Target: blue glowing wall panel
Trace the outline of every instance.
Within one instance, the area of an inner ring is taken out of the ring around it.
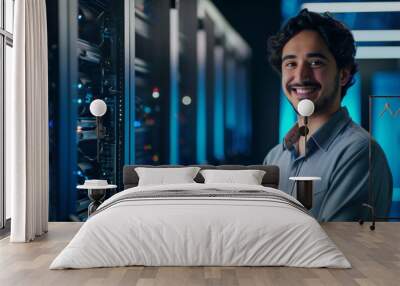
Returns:
[[[227,84],[226,111],[225,116],[226,126],[229,130],[233,130],[235,128],[236,122],[235,98],[236,97],[235,76],[235,64],[233,60],[229,60],[227,64],[227,79],[228,77]]]
[[[179,91],[177,77],[177,73],[170,74],[172,78],[171,87],[171,94],[170,125],[170,164],[178,164],[179,158],[179,152],[178,150],[179,144],[178,145],[179,134]]]
[[[239,65],[237,72],[237,80],[236,78],[237,88],[236,107],[238,120],[236,126],[236,134],[237,134],[234,144],[236,142],[235,151],[239,153],[246,153],[250,144],[249,140],[251,135],[251,124],[249,119],[250,117],[250,108],[248,90],[248,81],[247,74],[245,66]]]
[[[237,91],[235,81],[236,74],[236,70],[235,61],[228,57],[226,67],[226,87],[225,110],[225,115],[226,137],[227,141],[226,147],[226,151],[229,155],[234,153],[234,138],[237,115],[235,107],[235,101]]]
[[[206,131],[206,75],[205,71],[206,65],[206,35],[205,31],[199,31],[197,35],[198,45],[198,76],[197,99],[197,119],[196,142],[196,159],[199,164],[207,162],[206,153],[207,132]]]
[[[371,101],[371,132],[376,141],[380,144],[384,151],[388,160],[393,176],[393,201],[399,203],[400,199],[400,143],[400,73],[379,72],[374,74],[372,82],[373,84],[373,94],[374,98]],[[399,212],[398,204],[396,208],[392,208],[392,212]]]
[[[124,14],[125,19],[130,19],[124,21],[125,38],[124,47],[124,56],[125,60],[124,65],[124,71],[126,80],[124,82],[124,122],[126,123],[124,126],[124,164],[135,164],[135,130],[136,126],[135,117],[135,71],[129,67],[134,66],[135,42],[134,36],[135,32],[133,24],[134,18],[133,16],[135,12],[131,2],[126,0],[124,2],[125,7]]]
[[[368,29],[400,29],[400,24],[398,20],[400,16],[400,12],[366,12],[364,13],[335,13],[334,18],[344,23],[348,27],[355,30]]]
[[[283,92],[281,92],[280,96],[280,100],[279,127],[279,142],[282,142],[287,132],[292,128],[296,121],[296,114],[294,111],[292,106],[286,97]]]
[[[223,71],[224,55],[224,51],[222,47],[215,48],[215,83],[214,106],[214,155],[219,161],[224,159],[224,97],[224,76]]]
[[[179,144],[179,95],[179,77],[178,73],[179,63],[179,32],[178,11],[175,9],[171,9],[170,14],[170,46],[170,55],[171,59],[170,76],[170,96],[171,94],[170,103],[170,164],[178,164],[179,158],[179,150],[178,152]]]
[[[297,14],[301,5],[304,1],[298,0],[282,0],[281,3],[281,15],[284,22],[291,17]]]
[[[342,106],[346,106],[349,112],[350,117],[354,120],[353,121],[361,125],[361,80],[359,75],[358,73],[355,77],[355,81],[354,85],[350,87],[347,91],[346,95],[342,102]]]
[[[284,94],[282,90],[280,95],[279,118],[279,142],[283,142],[282,141],[285,135],[290,129],[296,121],[296,114],[293,109],[291,105]],[[282,0],[281,5],[282,27],[288,19],[294,16],[298,13],[301,6],[304,1],[298,0]]]
[[[246,153],[249,149],[251,134],[251,116],[250,99],[248,89],[248,76],[247,71],[244,65],[232,59],[228,59],[226,67],[227,79],[226,83],[225,116],[225,124],[227,131],[228,141],[229,139],[227,150],[233,155]]]

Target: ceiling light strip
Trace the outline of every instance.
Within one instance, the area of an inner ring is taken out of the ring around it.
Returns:
[[[355,39],[355,41],[360,42],[379,42],[396,41],[400,41],[400,30],[352,30],[353,35]]]
[[[308,10],[320,13],[324,12],[339,13],[369,12],[400,12],[400,2],[332,2],[330,3],[304,3],[301,8],[307,8]]]
[[[400,46],[371,46],[367,47],[357,47],[356,58],[359,59],[400,59]]]

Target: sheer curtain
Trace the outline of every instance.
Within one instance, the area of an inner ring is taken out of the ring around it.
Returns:
[[[11,226],[10,242],[28,242],[47,231],[48,225],[48,92],[47,49],[47,32],[45,0],[19,0],[15,2],[14,35],[14,52],[13,91],[12,95],[6,98],[6,151],[6,187],[11,188],[12,197]]]

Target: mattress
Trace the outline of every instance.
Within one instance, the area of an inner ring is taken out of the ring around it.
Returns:
[[[254,185],[228,184],[194,184],[181,184],[134,187],[119,193],[104,202],[92,216],[83,225],[75,236],[50,265],[50,269],[110,267],[138,265],[151,266],[277,266],[351,268],[350,263],[317,222],[297,200],[277,189]]]

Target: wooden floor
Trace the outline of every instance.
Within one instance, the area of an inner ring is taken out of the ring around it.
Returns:
[[[246,286],[277,285],[382,285],[386,286],[395,285],[400,285],[400,223],[378,223],[375,232],[369,230],[368,225],[360,226],[356,223],[325,223],[324,228],[350,261],[354,268],[348,270],[334,269],[312,269],[281,267],[132,267],[77,270],[48,270],[49,264],[68,242],[80,227],[81,223],[50,223],[48,234],[31,243],[23,244],[10,244],[8,237],[0,241],[0,286],[35,285],[66,285],[70,286],[81,285],[132,285],[143,286],[164,285],[168,286],[191,285],[225,285],[229,286],[240,285]]]

